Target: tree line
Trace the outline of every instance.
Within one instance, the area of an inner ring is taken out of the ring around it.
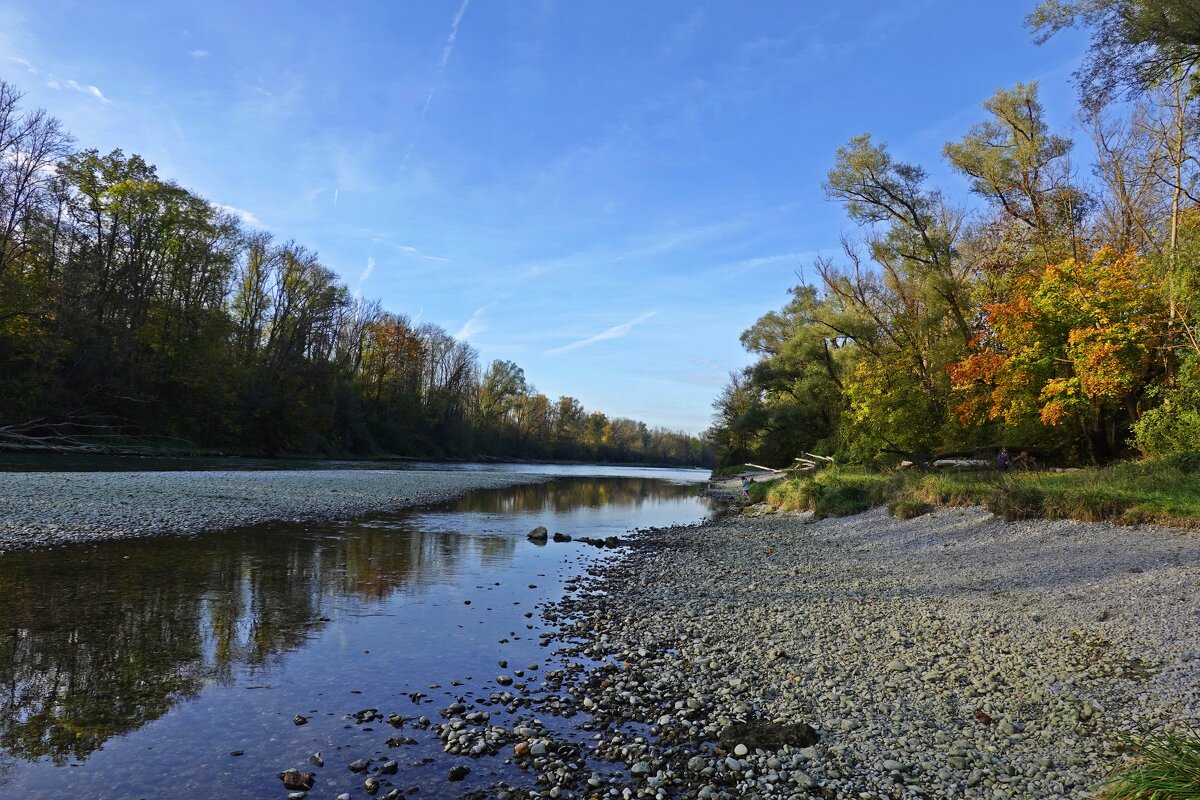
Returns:
[[[78,148],[58,120],[40,110],[23,109],[19,90],[0,81],[0,426],[24,446],[68,437],[74,442],[121,436],[165,446],[269,454],[390,454],[429,457],[500,456],[701,465],[711,461],[707,443],[687,434],[586,410],[574,397],[549,398],[537,392],[516,364],[502,359],[483,367],[474,348],[432,323],[421,324],[356,295],[308,248],[244,226],[236,216],[166,178],[138,155]]]
[[[1041,41],[1070,26],[1084,27],[1093,36],[1087,58],[1077,75],[1090,154],[1081,158],[1074,141],[1049,129],[1036,82],[1001,89],[983,103],[982,119],[942,149],[945,161],[968,181],[972,198],[956,199],[931,183],[924,167],[899,160],[870,134],[855,137],[838,150],[823,189],[858,227],[858,235],[842,237],[840,256],[816,260],[816,281],[795,286],[785,307],[760,318],[740,339],[757,362],[734,374],[716,401],[711,439],[724,465],[756,460],[783,466],[806,450],[869,462],[1008,445],[1067,461],[1100,463],[1136,453],[1158,458],[1200,451],[1200,12],[1193,0],[1046,0],[1027,20]]]

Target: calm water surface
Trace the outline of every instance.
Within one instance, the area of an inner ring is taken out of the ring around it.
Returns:
[[[390,750],[384,743],[398,732],[382,721],[362,726],[345,717],[363,709],[430,717],[458,696],[484,697],[496,690],[495,677],[532,664],[554,668],[554,657],[537,639],[545,631],[536,607],[561,596],[563,582],[613,553],[574,543],[536,546],[524,536],[536,524],[577,536],[607,536],[642,527],[699,521],[709,511],[695,484],[707,476],[696,471],[604,468],[605,477],[582,477],[589,469],[555,467],[551,474],[569,473],[547,484],[473,493],[450,506],[342,523],[261,526],[185,539],[147,539],[0,556],[0,798],[155,798],[286,797],[277,773],[289,767],[307,768],[307,755],[320,750],[327,761],[310,796],[325,798],[344,791],[366,799],[361,777],[346,770],[348,761],[365,757],[399,759],[395,787],[420,787],[420,797],[445,797],[503,779],[527,784],[531,778],[502,763],[503,756],[470,760],[445,756],[433,731],[406,730],[418,743]],[[446,783],[447,768],[465,762],[473,771],[463,784]],[[415,705],[408,694],[420,691],[429,697]],[[292,722],[297,713],[310,720],[300,727]],[[526,466],[481,468],[532,471]],[[506,724],[493,708],[493,724]]]

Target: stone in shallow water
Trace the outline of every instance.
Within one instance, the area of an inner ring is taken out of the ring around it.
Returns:
[[[279,774],[280,778],[283,782],[285,789],[294,790],[306,791],[312,788],[314,784],[315,778],[314,773],[301,772],[295,769],[289,769]]]

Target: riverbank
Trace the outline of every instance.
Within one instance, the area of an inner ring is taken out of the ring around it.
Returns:
[[[550,477],[536,474],[437,470],[292,470],[153,472],[0,472],[0,551],[144,536],[183,535],[268,522],[347,518],[447,501],[477,489],[499,488],[545,481]]]
[[[1119,760],[1119,732],[1200,717],[1200,593],[1200,537],[1193,533],[1069,521],[1004,522],[981,508],[942,510],[904,521],[879,508],[851,517],[819,521],[794,513],[731,517],[708,525],[644,533],[631,556],[606,567],[550,613],[577,664],[561,687],[595,717],[599,755],[626,764],[625,782],[638,796],[892,798],[1084,798]],[[811,726],[819,741],[810,744],[800,723]],[[777,740],[756,748],[754,736]]]

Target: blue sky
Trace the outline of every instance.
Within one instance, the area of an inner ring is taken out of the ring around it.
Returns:
[[[57,115],[83,146],[141,154],[165,176],[242,215],[247,222],[314,249],[352,288],[420,321],[437,323],[477,347],[485,364],[498,357],[516,361],[540,392],[576,396],[589,409],[698,433],[709,425],[712,401],[732,371],[750,362],[737,337],[764,312],[779,307],[818,254],[836,255],[839,235],[854,229],[820,189],[837,147],[864,131],[888,143],[897,157],[923,164],[952,195],[966,199],[965,183],[944,168],[940,147],[983,117],[979,105],[997,88],[1036,79],[1056,130],[1077,135],[1071,76],[1086,43],[1075,34],[1035,47],[1022,22],[1036,2],[955,0],[699,2],[636,0],[453,0],[449,2],[89,2],[0,0],[0,77],[26,91],[26,103]],[[1079,143],[1077,161],[1086,170],[1087,143]]]

